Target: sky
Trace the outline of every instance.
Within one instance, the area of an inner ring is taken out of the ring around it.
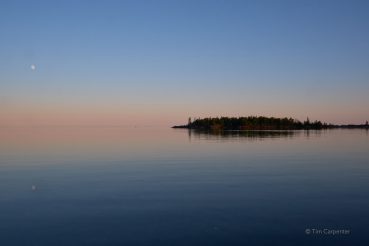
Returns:
[[[187,122],[188,117],[242,116],[257,115],[317,120],[338,124],[353,123],[364,123],[369,117],[369,1],[311,0],[247,1],[223,0],[121,1],[32,1],[0,0],[0,126],[30,125],[111,125],[144,126],[159,125],[168,126]]]

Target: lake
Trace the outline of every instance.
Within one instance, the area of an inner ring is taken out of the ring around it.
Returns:
[[[198,132],[179,129],[148,127],[20,127],[0,129],[0,245],[69,245],[237,245],[369,245],[369,135],[367,130],[346,130],[342,129],[318,131],[268,132],[230,132],[226,134]]]

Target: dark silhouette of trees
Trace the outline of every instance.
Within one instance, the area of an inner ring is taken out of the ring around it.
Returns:
[[[369,129],[368,121],[364,124],[357,125],[353,124],[343,125],[338,125],[323,123],[320,121],[315,120],[312,123],[308,117],[303,123],[296,119],[290,118],[281,118],[258,116],[249,116],[247,117],[215,117],[199,118],[195,118],[192,122],[190,117],[188,120],[188,125],[182,125],[172,127],[174,128],[184,128],[202,130],[272,130],[306,130],[313,129],[311,130],[330,129],[336,128],[353,129]]]
[[[310,122],[309,118],[303,123],[298,120],[290,118],[281,118],[258,116],[251,116],[247,117],[221,117],[197,119],[193,121],[189,120],[187,125],[177,126],[177,128],[203,129],[206,130],[283,130],[306,129],[321,129],[330,127],[330,125],[323,123],[319,121]]]

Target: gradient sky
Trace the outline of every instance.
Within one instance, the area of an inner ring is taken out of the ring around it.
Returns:
[[[0,125],[171,125],[187,122],[187,117],[264,115],[269,116],[287,116],[303,120],[307,117],[333,123],[362,123],[369,118],[369,1],[326,1],[322,0],[290,1],[198,1],[27,1],[1,0],[0,8]],[[34,63],[36,70],[30,69]]]

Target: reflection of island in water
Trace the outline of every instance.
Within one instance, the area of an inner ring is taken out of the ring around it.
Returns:
[[[207,130],[191,129],[187,129],[189,138],[215,140],[230,140],[239,139],[256,140],[276,138],[292,138],[297,136],[303,134],[304,131],[292,130],[223,130]],[[306,130],[304,135],[308,134]],[[318,132],[317,130],[313,132]]]
[[[369,129],[368,120],[365,124],[359,125],[350,124],[348,125],[338,125],[323,123],[317,120],[312,122],[307,117],[307,120],[303,122],[295,119],[284,117],[286,118],[281,118],[258,116],[260,117],[252,116],[247,117],[223,117],[196,119],[192,122],[190,117],[187,125],[172,126],[175,128],[183,128],[200,130],[223,131],[230,131],[235,130],[239,131],[248,130],[265,130],[269,131],[278,130],[319,130],[324,129],[347,128]]]

